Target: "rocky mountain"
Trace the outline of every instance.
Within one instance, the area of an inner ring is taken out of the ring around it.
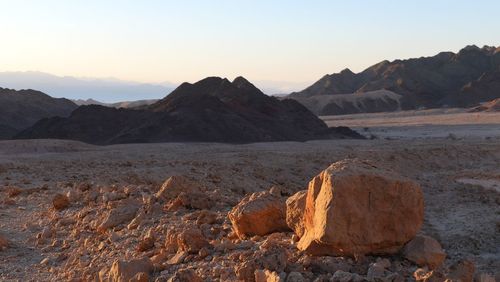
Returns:
[[[354,73],[348,69],[343,70],[342,72],[325,76],[309,87],[299,92],[292,93],[288,97],[294,99],[308,98],[318,96],[357,93],[361,94],[384,89],[402,96],[400,100],[402,109],[431,108],[450,106],[470,107],[500,96],[500,48],[486,46],[482,48],[475,46],[467,46],[457,53],[443,52],[431,57],[424,57],[406,60],[384,61],[370,67],[359,73]],[[357,112],[357,109],[349,110],[349,105],[340,110],[336,107],[330,108],[323,104],[319,112],[310,107],[316,114],[340,114]],[[373,107],[367,107],[366,112],[373,111]],[[374,102],[378,105],[383,102]],[[385,106],[380,108],[385,111]]]
[[[232,81],[217,77],[210,77],[193,84],[184,83],[163,99],[149,106],[138,109],[118,109],[94,105],[80,107],[67,118],[54,118],[44,119],[19,134],[16,138],[46,138],[73,139],[95,144],[166,142],[187,142],[191,141],[212,142],[250,142],[295,140],[299,141],[335,137],[340,138],[361,136],[347,128],[328,128],[326,124],[299,103],[290,99],[280,100],[266,95],[241,76]]]
[[[35,124],[39,119],[57,116],[65,117],[69,115],[73,110],[77,108],[77,105],[67,99],[57,98],[53,98],[41,92],[33,90],[23,90],[17,91],[12,89],[0,88],[0,139],[6,139],[12,136],[21,130]]]

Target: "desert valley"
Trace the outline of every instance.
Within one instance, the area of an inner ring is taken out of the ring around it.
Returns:
[[[470,41],[498,43],[498,38],[481,30],[497,21],[491,15],[495,5],[471,5],[457,2],[445,7],[427,0],[416,3],[358,4],[316,1],[315,5],[290,1],[286,7],[267,1],[219,3],[216,7],[162,0],[154,5],[124,1],[56,3],[50,0],[43,4],[0,4],[1,20],[6,39],[0,59],[0,281],[197,282],[225,281],[230,282],[492,282],[500,280],[500,47],[462,44]],[[432,17],[446,8],[450,21]],[[472,17],[466,26],[455,10]],[[22,22],[12,15],[25,14]]]

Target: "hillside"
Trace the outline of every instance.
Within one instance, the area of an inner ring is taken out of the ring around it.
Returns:
[[[240,76],[233,81],[216,77],[210,77],[193,84],[184,83],[162,100],[140,110],[118,109],[94,105],[80,107],[67,118],[54,118],[41,120],[32,127],[20,133],[16,138],[23,139],[52,138],[78,140],[94,144],[169,142],[226,142],[237,143],[269,141],[283,141],[290,140],[301,141],[314,139],[356,137],[361,136],[346,128],[332,129],[297,102],[289,99],[281,100],[265,95],[251,83]]]
[[[13,136],[15,133],[32,125],[42,118],[58,116],[65,117],[69,115],[73,110],[77,108],[77,105],[67,99],[57,98],[53,98],[41,92],[33,90],[22,90],[18,91],[4,88],[0,88],[0,139],[6,139]]]
[[[457,53],[443,52],[431,57],[424,57],[406,60],[384,61],[370,67],[358,74],[346,69],[339,73],[326,75],[312,85],[302,91],[291,94],[287,97],[294,99],[308,98],[318,96],[357,93],[361,94],[384,89],[402,95],[401,104],[402,109],[434,108],[454,106],[467,107],[473,106],[500,96],[500,48],[486,46],[482,48],[475,46],[467,46]],[[324,114],[344,114],[344,109],[333,108]],[[370,106],[365,112],[375,111]]]

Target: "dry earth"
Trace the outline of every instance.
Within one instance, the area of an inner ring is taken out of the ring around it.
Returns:
[[[459,138],[491,138],[500,137],[500,112],[478,112],[470,113],[468,109],[460,109],[452,108],[448,109],[417,110],[385,113],[376,113],[345,115],[331,116],[326,116],[320,117],[330,126],[335,126],[342,125],[350,127],[367,136],[374,136],[378,138],[391,139],[419,139],[440,138],[452,136]]]
[[[0,235],[10,240],[10,247],[0,252],[0,281],[49,281],[96,278],[101,269],[109,269],[114,260],[158,255],[165,244],[170,229],[176,226],[195,225],[199,210],[184,209],[160,212],[135,228],[126,228],[127,224],[104,234],[96,231],[95,225],[103,221],[111,196],[120,197],[124,191],[129,195],[141,195],[144,202],[157,191],[167,178],[174,175],[184,175],[202,184],[215,219],[211,226],[199,225],[215,235],[211,242],[213,249],[207,254],[189,255],[162,269],[155,270],[151,280],[164,281],[179,269],[190,267],[207,281],[235,280],[235,266],[240,258],[266,246],[266,237],[243,240],[231,239],[231,227],[226,213],[247,194],[279,185],[283,196],[289,196],[297,191],[306,189],[309,180],[332,163],[347,158],[358,157],[390,168],[418,182],[422,187],[425,199],[425,218],[422,233],[432,236],[440,242],[448,255],[445,265],[450,265],[461,259],[469,259],[475,263],[477,270],[495,275],[500,267],[500,196],[498,188],[500,177],[500,138],[485,138],[389,140],[335,140],[327,141],[263,143],[239,145],[189,143],[116,145],[103,147],[87,145],[78,142],[49,140],[0,141]],[[57,212],[51,203],[55,194],[74,190],[81,183],[90,184],[98,200],[90,204],[77,197],[73,199],[68,208]],[[332,275],[295,249],[291,233],[283,233],[277,236],[288,243],[286,248],[310,281],[321,275]],[[138,251],[137,246],[147,232],[156,234],[154,244],[150,250]],[[390,258],[394,265],[400,263],[409,269],[406,278],[417,268],[397,256]],[[366,257],[365,263],[377,261],[377,257]],[[352,259],[344,258],[343,263],[355,265]],[[366,275],[366,268],[351,267]],[[173,254],[168,254],[166,259],[172,259]]]

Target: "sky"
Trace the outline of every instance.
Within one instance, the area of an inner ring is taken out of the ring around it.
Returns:
[[[40,71],[58,75],[82,77],[108,77],[141,82],[193,82],[208,76],[235,77],[241,75],[252,81],[269,82],[292,85],[297,88],[309,85],[326,74],[337,72],[345,68],[358,72],[380,61],[434,55],[441,51],[457,51],[468,44],[485,45],[500,45],[500,0],[378,0],[323,1],[265,0],[205,0],[170,1],[166,0],[59,0],[0,0],[0,71]]]

